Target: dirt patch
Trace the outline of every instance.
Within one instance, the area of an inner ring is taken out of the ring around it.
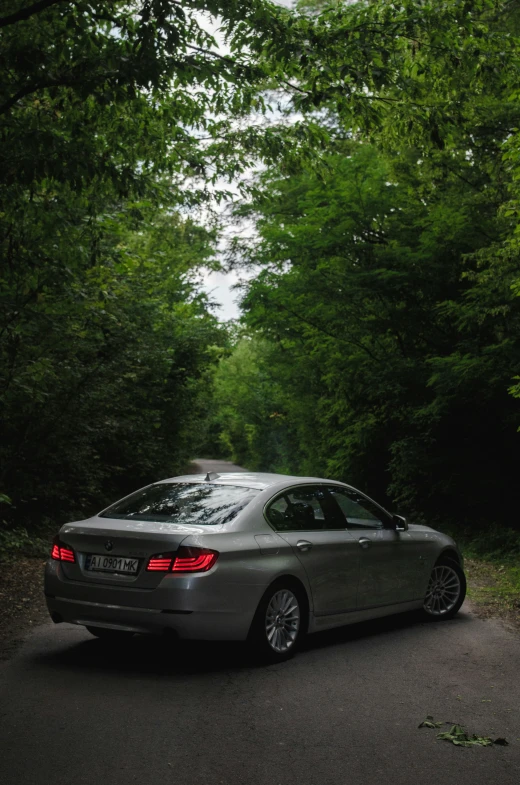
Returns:
[[[15,557],[0,562],[0,660],[8,658],[32,627],[49,619],[43,591],[43,574],[45,562],[42,558],[25,558]]]
[[[465,562],[465,569],[468,581],[468,595],[476,615],[482,618],[499,618],[520,630],[520,565],[503,565],[467,558]]]

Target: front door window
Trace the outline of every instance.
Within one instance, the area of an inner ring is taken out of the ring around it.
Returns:
[[[347,528],[352,530],[361,529],[380,529],[384,528],[383,516],[382,512],[373,502],[356,491],[330,486],[329,492],[340,508],[346,520]]]

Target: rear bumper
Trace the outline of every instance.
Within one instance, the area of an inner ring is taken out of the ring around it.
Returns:
[[[48,610],[54,621],[157,634],[172,631],[183,639],[216,640],[246,640],[257,605],[266,586],[229,583],[208,573],[195,577],[166,576],[155,590],[141,590],[105,585],[93,585],[65,578],[58,562],[50,562],[47,566],[45,578],[45,591]]]
[[[183,639],[216,640],[246,640],[251,621],[250,615],[223,612],[219,613],[161,611],[156,609],[136,608],[73,600],[61,597],[47,597],[47,607],[52,618],[57,622],[65,622],[82,625],[89,625],[149,634],[161,634],[170,630]]]

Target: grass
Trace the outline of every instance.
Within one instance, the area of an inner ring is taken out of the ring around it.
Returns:
[[[468,579],[468,597],[477,607],[481,614],[487,616],[498,615],[520,624],[520,564],[502,564],[491,561],[466,558],[466,571]]]
[[[465,568],[468,580],[468,597],[474,605],[478,614],[485,617],[498,616],[520,627],[520,532],[497,526],[492,526],[486,531],[475,532],[470,530],[450,532],[457,541],[463,552],[465,560]]]

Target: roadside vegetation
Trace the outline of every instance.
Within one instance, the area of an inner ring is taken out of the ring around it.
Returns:
[[[326,476],[348,481],[413,519],[452,531],[462,543],[492,591],[514,604],[517,595],[520,528],[516,513],[520,414],[520,43],[520,8],[511,0],[328,2],[303,0],[290,10],[260,0],[60,2],[35,3],[10,0],[1,11],[0,164],[0,554],[39,555],[49,533],[67,519],[83,517],[139,485],[177,472],[198,452],[229,458],[249,468]],[[250,274],[241,291],[243,316],[239,324],[219,324],[201,285],[204,274],[224,263]],[[218,255],[222,216],[214,207],[233,198],[233,222],[246,228]],[[218,25],[226,48],[218,50],[212,32]],[[488,590],[473,584],[477,600]]]

